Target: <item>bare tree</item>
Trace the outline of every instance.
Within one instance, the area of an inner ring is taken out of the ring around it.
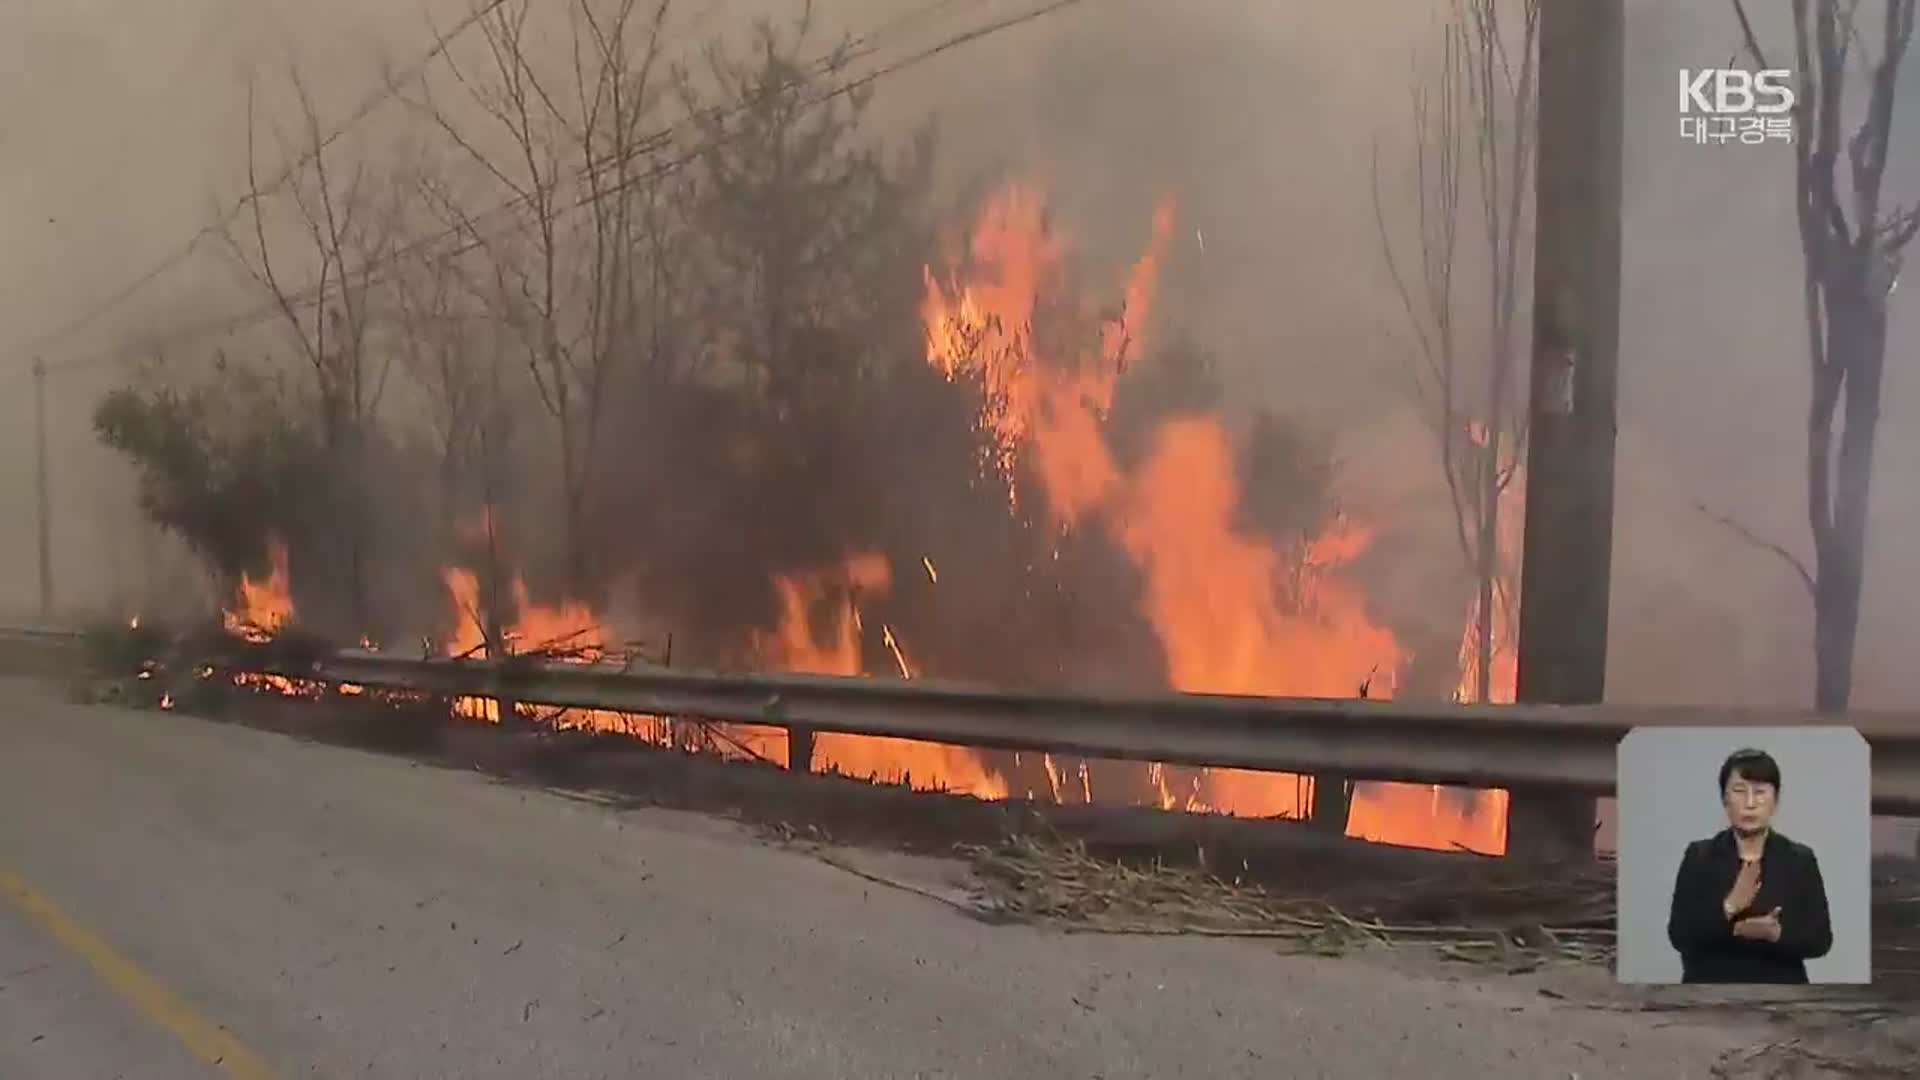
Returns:
[[[389,376],[387,356],[368,346],[373,325],[367,268],[382,262],[391,251],[400,188],[378,184],[363,154],[344,171],[329,156],[331,137],[323,132],[310,91],[296,67],[288,74],[298,107],[297,127],[293,132],[271,125],[284,156],[299,163],[271,192],[262,186],[257,145],[260,125],[252,86],[248,92],[247,187],[240,213],[223,233],[238,263],[272,297],[300,357],[311,371],[319,434],[330,459],[329,479],[337,484],[345,548],[348,613],[358,631],[371,630],[368,591],[369,554],[366,461],[368,442]],[[271,213],[275,205],[292,207],[292,215],[283,221]],[[291,278],[289,263],[300,267]]]
[[[1883,0],[1878,58],[1872,56],[1856,18],[1860,0],[1792,0],[1795,53],[1795,207],[1803,258],[1803,300],[1812,388],[1807,416],[1806,504],[1814,551],[1813,567],[1781,545],[1757,541],[1792,565],[1814,604],[1815,706],[1824,711],[1844,711],[1852,693],[1853,659],[1864,579],[1869,500],[1886,346],[1887,301],[1899,273],[1905,248],[1920,228],[1917,208],[1884,206],[1881,188],[1888,159],[1898,75],[1914,30],[1915,0]],[[1868,77],[1865,106],[1850,134],[1844,108],[1850,59],[1857,54]],[[1773,68],[1741,0],[1732,0],[1747,52],[1760,69]],[[1837,172],[1843,144],[1846,152],[1848,198],[1842,196]]]
[[[1473,696],[1481,702],[1491,698],[1496,619],[1511,627],[1517,608],[1518,567],[1501,550],[1501,503],[1523,459],[1526,414],[1520,379],[1517,314],[1531,240],[1530,173],[1536,129],[1536,68],[1539,0],[1512,0],[1503,16],[1501,0],[1448,0],[1437,69],[1416,81],[1412,91],[1413,158],[1411,172],[1416,228],[1412,254],[1400,252],[1383,209],[1378,148],[1373,167],[1374,212],[1382,255],[1413,337],[1409,372],[1413,396],[1435,431],[1461,554],[1476,584]],[[1485,321],[1478,350],[1464,344],[1472,325],[1465,313],[1473,298],[1463,277],[1479,272]],[[1474,264],[1463,261],[1461,222],[1469,211],[1476,213],[1481,249]]]
[[[479,611],[470,612],[490,655],[505,655],[505,629],[512,621],[510,584],[498,529],[498,513],[510,503],[509,478],[514,419],[498,328],[476,301],[487,292],[454,252],[423,250],[398,261],[387,277],[394,301],[399,353],[411,378],[425,396],[438,464],[442,541],[448,549],[462,550],[461,561],[476,563]],[[425,174],[419,181],[430,205],[446,194]],[[478,530],[466,526],[478,513]]]
[[[428,401],[428,418],[437,457],[441,526],[451,528],[463,510],[462,494],[473,457],[478,424],[484,403],[485,380],[481,363],[476,362],[475,315],[461,304],[466,292],[460,281],[461,268],[445,255],[426,253],[395,266],[387,276],[394,301],[398,353],[413,383],[419,387]]]
[[[590,597],[594,580],[589,545],[592,494],[597,478],[609,388],[623,365],[646,362],[648,350],[664,348],[657,305],[666,280],[651,253],[662,170],[647,157],[668,143],[662,132],[648,127],[660,104],[656,81],[670,0],[571,0],[565,5],[566,35],[552,57],[540,52],[550,42],[530,22],[539,7],[528,0],[508,0],[479,16],[486,54],[483,72],[470,72],[449,54],[449,71],[482,119],[470,125],[429,100],[424,108],[442,134],[508,196],[512,220],[504,229],[484,224],[449,195],[437,201],[489,265],[490,296],[501,321],[516,333],[540,400],[555,422],[559,447],[567,586],[577,597]]]

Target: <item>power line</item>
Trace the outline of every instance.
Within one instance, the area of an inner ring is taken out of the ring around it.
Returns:
[[[979,5],[987,0],[930,0],[914,10],[898,15],[863,34],[853,36],[803,69],[803,75],[815,77],[825,75],[879,52],[883,42],[920,21],[961,4]],[[749,107],[748,102],[711,106],[639,138],[635,144],[600,161],[590,161],[574,178],[580,184],[594,180],[608,170],[617,168],[666,147],[680,127],[702,120],[725,120]],[[520,195],[479,215],[483,219],[514,209],[548,190],[535,183],[533,192]],[[607,195],[623,189],[617,188],[600,194]],[[468,227],[464,225],[451,231],[456,233]]]
[[[68,371],[120,358],[139,351],[159,352],[211,336],[239,331],[283,315],[283,305],[304,308],[317,303],[330,289],[346,287],[343,280],[314,285],[290,296],[276,299],[235,315],[202,322],[137,346],[124,346],[48,366],[48,371]],[[901,59],[819,93],[799,106],[803,111],[853,93],[876,82],[961,47],[1079,4],[1085,0],[1052,0],[1044,5],[964,31]],[[486,241],[478,236],[480,222],[517,210],[537,196],[520,195],[461,223],[414,239],[352,271],[361,286],[375,279],[379,272],[434,245],[468,234],[471,238],[441,254],[442,259],[457,258],[480,248]],[[674,172],[739,136],[732,134],[705,141],[612,187],[589,194],[555,211],[555,217],[579,211],[604,199]],[[638,147],[581,171],[580,180],[658,151],[670,144],[677,128],[690,122],[691,118],[641,138]],[[812,65],[830,69],[844,62],[845,50],[839,50]],[[751,106],[744,102],[709,111],[723,120]],[[937,0],[933,7],[945,6],[953,0]],[[907,21],[898,17],[890,26]]]
[[[432,63],[444,55],[456,39],[511,0],[489,0],[436,38],[435,45],[406,70],[405,77],[392,77],[316,147],[304,152],[265,187],[238,200],[221,221],[198,230],[187,243],[100,304],[17,351],[36,354],[92,323],[189,259],[206,238],[228,227],[255,199],[275,193],[377,107],[396,96],[403,86],[420,78]],[[932,0],[853,39],[812,66],[820,73],[878,51],[882,41],[925,18],[957,4],[979,3],[983,0]],[[639,146],[622,159],[594,164],[582,172],[581,180],[592,179],[597,172],[659,149],[663,138],[672,136],[672,126],[642,140]],[[115,348],[93,356],[51,365],[51,369],[65,370],[116,357],[127,350]],[[482,214],[487,218],[512,208],[517,202]]]
[[[510,0],[486,0],[483,6],[474,9],[446,33],[438,36],[433,46],[406,69],[406,77],[389,79],[386,86],[362,102],[341,124],[286,165],[257,196],[275,194],[355,126],[397,93],[400,86],[417,78],[449,49],[456,39]],[[220,221],[200,228],[181,246],[97,305],[15,350],[19,353],[37,353],[85,328],[188,260],[207,237],[229,227],[257,194],[250,193],[236,202]]]

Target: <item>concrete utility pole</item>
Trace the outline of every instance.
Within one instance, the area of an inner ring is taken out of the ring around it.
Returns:
[[[50,510],[45,389],[47,369],[43,360],[36,358],[33,363],[36,462],[39,598],[39,615],[44,620],[52,620],[54,599],[50,539]]]
[[[1621,229],[1623,114],[1623,0],[1546,0],[1540,18],[1533,353],[1516,698],[1527,703],[1588,704],[1602,701],[1606,671],[1613,513]],[[1507,852],[1515,857],[1543,859],[1592,856],[1596,801],[1559,791],[1512,791]]]

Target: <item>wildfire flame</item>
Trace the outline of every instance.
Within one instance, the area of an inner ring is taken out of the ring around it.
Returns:
[[[1375,672],[1394,673],[1404,658],[1390,631],[1372,623],[1359,592],[1337,579],[1336,571],[1368,547],[1370,531],[1352,522],[1309,542],[1303,552],[1283,553],[1233,527],[1240,496],[1228,435],[1217,417],[1189,414],[1162,424],[1147,460],[1129,476],[1114,459],[1102,428],[1121,369],[1141,343],[1163,251],[1176,217],[1171,202],[1156,209],[1150,245],[1129,273],[1119,314],[1101,320],[1098,349],[1064,363],[1037,350],[1030,328],[1044,290],[1061,288],[1065,245],[1048,227],[1043,196],[1028,185],[1013,185],[989,201],[972,236],[972,275],[953,274],[944,288],[929,270],[925,314],[931,361],[951,378],[971,371],[983,387],[982,421],[996,433],[1010,459],[1029,441],[1048,509],[1065,526],[1096,513],[1144,575],[1147,615],[1168,654],[1170,682],[1180,690],[1348,697]]]
[[[810,574],[776,577],[774,584],[780,607],[779,621],[773,633],[754,637],[754,650],[762,660],[789,671],[823,674],[852,675],[866,674],[862,669],[858,600],[863,592],[884,593],[892,584],[891,568],[884,554],[864,553],[851,557],[841,566]],[[815,613],[824,613],[824,631],[817,633],[813,630]]]
[[[870,674],[862,665],[860,597],[883,594],[892,586],[891,568],[884,555],[862,552],[839,566],[811,573],[776,577],[775,586],[782,609],[776,630],[755,638],[755,652],[763,665],[800,673],[851,676]],[[998,800],[1008,797],[1007,783],[969,749],[902,739],[823,733],[816,738],[813,763],[821,769],[856,777],[903,783],[922,789],[938,789]],[[913,677],[891,627],[882,627],[882,637],[902,678]]]
[[[1498,496],[1499,502],[1489,677],[1486,704],[1512,704],[1516,698],[1518,626],[1518,571],[1524,523],[1525,471],[1512,457],[1513,447],[1510,441],[1502,446],[1502,468],[1512,473]],[[1482,825],[1477,841],[1467,843],[1479,851],[1504,851],[1509,794],[1501,789],[1473,792],[1467,818]],[[1480,600],[1477,589],[1469,603],[1458,652],[1459,677],[1453,695],[1457,702],[1476,702],[1479,698],[1480,651],[1478,638]],[[1436,787],[1427,788],[1428,797],[1422,800],[1419,789],[1411,785],[1394,785],[1393,799],[1402,815],[1424,802],[1436,809],[1458,804],[1460,796]],[[1468,436],[1476,447],[1486,448],[1488,440],[1485,428],[1477,422],[1469,426]]]
[[[1511,469],[1511,477],[1498,494],[1499,510],[1493,597],[1492,644],[1487,696],[1489,703],[1506,704],[1514,702],[1517,679],[1518,604],[1518,570],[1524,526],[1525,471],[1511,460],[1512,446],[1503,444],[1504,468]],[[1460,676],[1454,695],[1456,701],[1472,702],[1478,699],[1480,656],[1478,642],[1480,599],[1477,589],[1470,602],[1458,652]],[[1483,428],[1476,423],[1469,430],[1475,445],[1485,448],[1486,438]]]
[[[942,274],[927,268],[922,312],[930,363],[952,380],[969,379],[981,392],[978,423],[991,439],[981,468],[1004,482],[1011,511],[1033,504],[1055,529],[1102,528],[1142,576],[1141,613],[1163,646],[1168,684],[1183,691],[1319,697],[1391,697],[1406,655],[1391,631],[1374,620],[1348,569],[1371,545],[1373,530],[1350,517],[1285,549],[1235,525],[1241,497],[1231,440],[1220,416],[1188,413],[1162,422],[1137,464],[1116,460],[1105,427],[1119,378],[1139,354],[1176,210],[1170,201],[1155,209],[1148,246],[1124,279],[1119,308],[1106,312],[1067,294],[1066,243],[1051,226],[1042,190],[1014,183],[988,201],[969,235],[964,258]],[[761,665],[786,671],[867,676],[862,603],[886,595],[894,576],[885,555],[862,551],[833,566],[775,577],[778,624],[749,642]],[[1361,784],[1354,793],[1348,833],[1387,842],[1496,851],[1504,849],[1504,792],[1453,794],[1428,785]],[[822,734],[815,743],[816,764],[832,771],[994,798],[1009,797],[1008,777],[974,750],[898,739]],[[1227,769],[1195,770],[1143,764],[1136,775],[1158,805],[1247,815],[1304,817],[1311,803],[1311,778]],[[561,650],[560,659],[589,663],[605,656],[610,637],[596,612],[579,603],[536,604],[517,575],[508,583],[511,609],[497,614],[506,651]],[[259,584],[243,576],[227,628],[255,640],[270,636],[292,617],[284,546],[274,542],[271,577]],[[450,655],[486,655],[481,579],[469,569],[448,566],[442,574],[457,620],[444,650]],[[615,732],[682,746],[682,721],[575,710],[545,719],[562,726]],[[781,734],[739,725],[700,725],[721,753],[785,761]],[[1074,300],[1083,325],[1098,328],[1079,347],[1040,339],[1034,316]],[[1094,778],[1084,762],[1071,769],[1042,754],[1048,797],[1094,799]],[[911,679],[917,672],[895,626],[878,626],[889,674]],[[1505,610],[1497,631],[1495,680],[1511,700],[1511,626]],[[456,703],[465,715],[498,722],[499,702],[475,698]],[[931,557],[920,558],[929,582],[940,581]],[[306,689],[281,679],[288,694]]]
[[[291,596],[288,551],[283,541],[273,536],[268,544],[271,569],[266,581],[256,581],[243,572],[235,592],[234,606],[222,612],[223,623],[227,632],[255,644],[263,644],[269,641],[292,621],[296,612]],[[327,692],[326,684],[313,680],[289,678],[278,674],[240,672],[231,675],[232,684],[248,689],[291,697],[318,699]]]
[[[516,713],[557,728],[624,735],[660,745],[700,749],[726,757],[762,759],[784,764],[784,739],[778,732],[750,725],[687,722],[672,718],[585,709],[545,710],[527,703],[516,703]],[[607,658],[613,634],[586,604],[565,600],[551,606],[533,601],[523,580],[516,575],[507,586],[513,605],[510,613],[502,613],[500,634],[508,651],[557,651],[553,658],[561,662],[590,663]],[[464,567],[446,567],[441,574],[454,610],[454,629],[445,646],[446,655],[485,657],[488,653],[480,576]],[[464,697],[453,702],[458,715],[495,724],[501,720],[501,701],[491,697]]]
[[[982,388],[981,425],[996,436],[992,464],[1009,482],[1022,450],[1029,449],[1048,513],[1063,528],[1097,516],[1143,574],[1145,615],[1165,649],[1170,685],[1183,691],[1349,697],[1365,686],[1372,697],[1389,697],[1405,655],[1391,632],[1371,619],[1362,592],[1340,572],[1368,548],[1373,533],[1350,519],[1288,553],[1234,528],[1240,493],[1229,439],[1218,416],[1188,415],[1168,420],[1155,435],[1147,460],[1129,472],[1115,461],[1103,429],[1121,370],[1138,357],[1175,208],[1167,201],[1157,208],[1147,249],[1128,274],[1119,313],[1103,318],[1097,346],[1078,356],[1049,355],[1035,338],[1034,319],[1043,299],[1063,287],[1066,244],[1049,226],[1044,195],[1032,185],[1015,184],[990,199],[969,239],[970,268],[941,277],[928,270],[923,307],[930,362],[951,379],[969,376]],[[1369,784],[1356,790],[1348,832],[1391,842],[1498,849],[1504,818],[1477,799],[1466,808],[1448,805],[1425,786]],[[1164,767],[1150,773],[1163,805],[1257,815],[1305,816],[1312,786],[1298,778],[1235,770],[1204,770],[1180,792]]]
[[[554,607],[534,603],[523,580],[516,575],[509,584],[512,613],[496,613],[502,645],[507,652],[518,651],[523,644],[535,650],[558,646],[567,650],[562,659],[594,659],[603,653],[607,634],[594,613],[585,605],[564,601]],[[449,656],[487,658],[490,652],[487,637],[488,608],[483,598],[479,575],[463,567],[445,567],[441,575],[452,602],[455,624],[444,649]],[[500,721],[500,702],[494,698],[465,697],[455,700],[455,711],[472,719],[494,722]],[[531,713],[530,707],[521,705],[520,710]]]
[[[585,604],[564,600],[552,606],[534,603],[522,578],[515,576],[509,583],[512,617],[502,619],[501,636],[510,651],[559,650],[565,653],[564,659],[592,660],[604,655],[610,635],[597,615]],[[446,648],[450,656],[486,656],[485,608],[479,576],[464,567],[446,567],[441,574],[457,614],[456,625]]]
[[[223,611],[223,622],[227,632],[257,644],[271,640],[294,616],[294,606],[291,597],[287,547],[278,537],[269,540],[270,574],[265,581],[256,581],[243,572],[236,589],[234,606]]]

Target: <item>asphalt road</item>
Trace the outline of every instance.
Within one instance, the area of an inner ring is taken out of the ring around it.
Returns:
[[[66,705],[28,682],[0,682],[0,1076],[8,1080],[230,1076],[806,1078],[1439,1078],[1700,1077],[1740,1037],[1734,1030],[1585,1011],[1503,983],[1458,982],[1362,960],[1285,956],[1257,942],[1105,937],[982,925],[921,897],[876,885],[803,855],[769,848],[719,822],[662,812],[624,812],[454,772],[170,714]]]

